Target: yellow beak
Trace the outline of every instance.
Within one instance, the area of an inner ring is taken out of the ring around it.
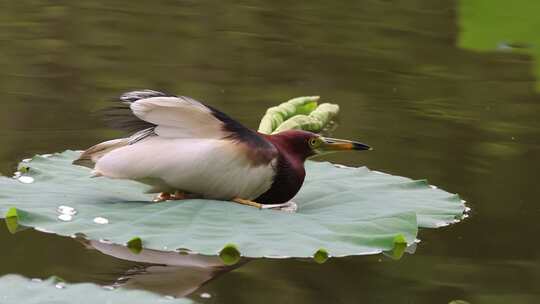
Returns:
[[[323,152],[342,151],[351,150],[373,150],[370,146],[359,142],[347,140],[337,139],[333,138],[323,137],[323,143],[320,147],[320,149]]]

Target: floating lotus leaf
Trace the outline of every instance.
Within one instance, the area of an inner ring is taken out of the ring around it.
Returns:
[[[207,255],[225,254],[228,258],[234,247],[243,257],[313,257],[316,253],[319,261],[325,260],[325,256],[340,256],[379,253],[392,250],[397,245],[414,243],[419,227],[437,227],[449,224],[462,218],[466,207],[458,196],[429,185],[426,181],[418,181],[360,168],[337,166],[327,162],[308,161],[306,165],[307,177],[304,185],[294,200],[299,207],[296,213],[258,209],[229,202],[210,200],[188,200],[151,203],[152,195],[144,194],[147,186],[131,181],[103,178],[91,178],[91,170],[70,164],[78,156],[79,152],[67,151],[47,157],[37,156],[20,164],[28,171],[13,178],[0,177],[0,213],[15,216],[12,208],[16,208],[17,224],[66,236],[82,236],[94,240],[105,239],[117,244],[128,245],[136,252],[141,248],[171,251],[182,248]]]
[[[34,304],[43,303],[66,304],[76,303],[80,304],[111,303],[118,303],[135,304],[139,303],[150,304],[154,303],[167,304],[182,304],[195,303],[190,300],[182,298],[180,299],[169,298],[148,292],[144,291],[116,289],[107,289],[97,285],[88,283],[78,284],[68,284],[61,282],[53,278],[45,281],[37,280],[30,280],[17,275],[7,275],[0,278],[0,303]]]

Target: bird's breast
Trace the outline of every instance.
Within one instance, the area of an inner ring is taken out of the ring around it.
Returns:
[[[271,187],[264,193],[255,199],[255,201],[264,204],[279,204],[287,202],[293,198],[299,191],[303,183],[305,176],[305,169],[302,161],[288,158],[280,154],[277,159],[274,178]]]

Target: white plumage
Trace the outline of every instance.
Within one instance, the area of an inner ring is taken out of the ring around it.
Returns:
[[[143,120],[156,125],[155,132],[159,136],[171,138],[223,138],[225,134],[222,129],[223,123],[214,116],[209,108],[198,102],[188,97],[150,97],[152,98],[141,99],[131,103],[130,107],[134,115]]]
[[[153,184],[156,192],[173,192],[177,190],[199,194],[206,198],[225,199],[231,199],[237,197],[253,200],[271,187],[274,171],[271,164],[254,168],[250,166],[250,161],[242,154],[237,152],[230,141],[217,139],[173,138],[163,138],[159,136],[153,136],[145,139],[133,145],[128,145],[111,151],[97,161],[95,170],[98,174],[112,178],[131,179]]]
[[[224,122],[218,119],[208,107],[188,97],[178,97],[160,96],[141,99],[128,103],[134,116],[156,126],[139,132],[130,137],[108,141],[97,145],[85,151],[75,163],[82,164],[95,163],[94,170],[96,175],[113,178],[137,180],[154,186],[153,192],[173,192],[177,190],[200,195],[205,198],[224,199],[242,198],[249,200],[256,198],[271,188],[275,170],[275,160],[265,163],[254,163],[248,157],[248,153],[239,153],[248,146],[239,148],[237,142],[225,139],[232,134],[226,130]],[[141,91],[139,95],[144,95],[145,91]],[[136,95],[137,91],[129,94]]]

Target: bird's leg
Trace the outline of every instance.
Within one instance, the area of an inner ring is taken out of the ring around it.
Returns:
[[[244,205],[246,205],[258,208],[258,209],[262,209],[262,207],[263,205],[259,203],[251,201],[252,200],[247,200],[239,198],[235,198],[231,201]]]
[[[171,199],[171,194],[167,192],[160,192],[153,200],[153,202],[160,202],[165,201]]]
[[[173,200],[183,200],[187,198],[186,193],[182,191],[176,190],[174,194],[173,195],[172,194],[170,199]]]

